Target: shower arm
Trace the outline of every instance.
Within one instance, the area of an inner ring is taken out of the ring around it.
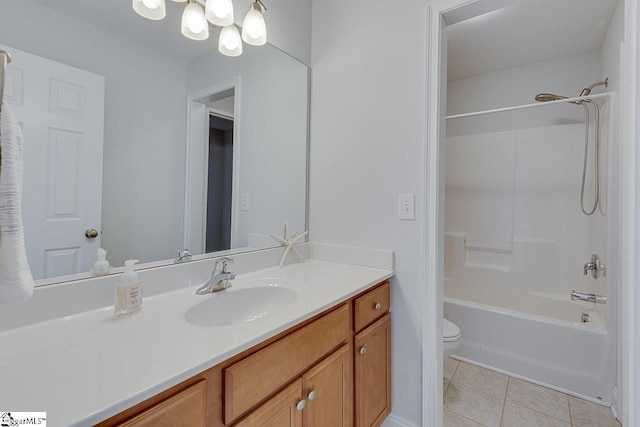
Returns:
[[[603,85],[606,87],[604,88],[608,87],[608,76],[605,80],[598,82],[595,83],[582,90],[579,96],[583,97],[584,96],[588,96],[595,87]]]

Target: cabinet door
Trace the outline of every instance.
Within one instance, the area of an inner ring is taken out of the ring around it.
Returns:
[[[305,404],[299,405],[302,400],[302,379],[299,379],[268,400],[252,413],[234,425],[234,427],[302,427],[302,410]]]
[[[355,393],[356,427],[362,427],[379,426],[391,410],[391,316],[388,314],[355,336],[354,356],[355,360]]]
[[[353,384],[352,347],[350,343],[344,345],[315,367],[303,375],[303,384],[304,396],[308,404],[303,412],[304,427],[353,427]]]
[[[129,420],[121,424],[120,427],[176,427],[180,426],[189,427],[206,426],[206,381],[203,380],[184,390],[164,401],[148,409]]]

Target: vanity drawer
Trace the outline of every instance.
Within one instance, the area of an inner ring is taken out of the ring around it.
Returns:
[[[244,359],[232,365],[224,370],[224,386],[225,392],[224,419],[226,425],[230,423],[283,386],[341,344],[351,339],[351,315],[350,304],[344,304],[338,308]]]
[[[381,285],[359,297],[354,300],[354,315],[355,319],[354,324],[355,332],[359,331],[366,326],[370,324],[388,312],[390,307],[390,282],[386,281]]]
[[[160,427],[164,426],[169,427],[181,426],[206,427],[206,381],[202,380],[195,384],[165,400],[149,408],[127,421],[118,425],[121,427]]]

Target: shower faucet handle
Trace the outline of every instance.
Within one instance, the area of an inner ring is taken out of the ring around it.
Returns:
[[[596,254],[592,254],[591,261],[584,264],[583,270],[583,274],[586,276],[590,271],[593,278],[597,280],[604,271],[605,266],[602,264],[600,262],[599,256]]]

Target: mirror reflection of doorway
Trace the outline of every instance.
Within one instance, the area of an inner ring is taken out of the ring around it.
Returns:
[[[219,113],[211,112],[209,120],[209,139],[207,197],[206,226],[206,253],[231,249],[232,187],[233,175],[233,135],[234,123],[233,118]]]

